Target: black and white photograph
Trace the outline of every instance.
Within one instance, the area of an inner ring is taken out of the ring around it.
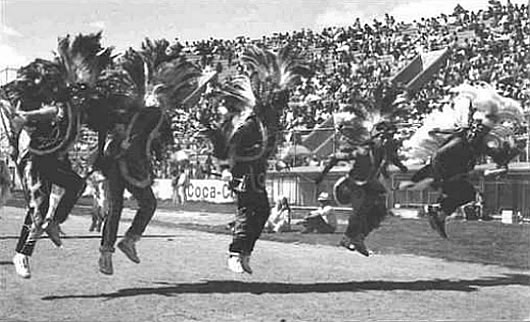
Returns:
[[[530,321],[530,0],[0,0],[0,322],[166,322],[197,321],[227,322],[472,321]]]

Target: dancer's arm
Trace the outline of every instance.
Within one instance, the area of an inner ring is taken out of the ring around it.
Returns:
[[[449,135],[459,134],[465,131],[465,128],[447,129],[433,128],[435,129],[433,129],[429,131],[429,135],[440,134],[451,134]]]
[[[56,119],[60,112],[60,108],[56,106],[45,106],[37,110],[31,111],[17,111],[16,115],[22,119],[24,123],[35,121],[50,121]]]
[[[341,161],[347,161],[352,159],[352,157],[351,153],[339,152],[334,154],[326,165],[321,173],[317,178],[315,181],[316,184],[319,184],[331,169]]]

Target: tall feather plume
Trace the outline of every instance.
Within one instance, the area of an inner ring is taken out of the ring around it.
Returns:
[[[61,67],[56,61],[50,61],[41,59],[37,59],[18,70],[16,79],[3,86],[4,97],[9,100],[14,108],[19,103],[22,110],[28,111],[40,108],[41,104],[48,104],[54,101],[63,101],[68,98],[65,96],[66,88]]]
[[[167,40],[153,40],[146,38],[142,44],[140,50],[128,49],[121,58],[120,56],[119,64],[122,69],[129,75],[129,79],[135,84],[138,96],[144,98],[144,105],[149,105],[154,100],[158,100],[161,106],[168,112],[178,107],[187,97],[191,93],[196,89],[197,84],[197,80],[202,74],[199,68],[180,55],[180,51],[175,46],[171,46]]]
[[[518,125],[522,125],[525,121],[524,112],[520,102],[510,98],[503,98],[500,107],[497,113],[498,118],[500,124],[504,121],[512,121],[518,124]]]
[[[118,64],[120,68],[124,70],[128,75],[129,80],[132,81],[139,97],[143,97],[146,92],[146,84],[145,65],[144,58],[140,52],[130,48],[118,59]]]
[[[302,76],[306,77],[310,77],[312,72],[309,64],[305,62],[299,53],[294,51],[291,47],[287,46],[280,49],[277,54],[265,49],[259,48],[255,46],[251,46],[242,54],[242,62],[247,65],[250,72],[250,77],[253,91],[256,98],[256,103],[254,109],[256,113],[260,118],[267,129],[268,133],[268,154],[274,153],[276,142],[282,128],[281,119],[284,110],[287,106],[289,99],[288,89],[299,81]]]
[[[231,100],[245,106],[252,108],[256,105],[256,98],[252,89],[251,79],[246,75],[239,75],[234,78],[222,88],[221,93],[226,99]]]
[[[79,34],[72,41],[70,34],[58,40],[58,58],[64,69],[66,82],[71,85],[76,84],[85,84],[92,87],[96,82],[99,75],[112,61],[112,48],[103,48],[101,44],[101,38],[102,32],[85,35]]]
[[[291,47],[287,46],[280,49],[277,54],[265,49],[254,46],[250,46],[242,55],[242,62],[248,66],[251,72],[251,77],[255,94],[260,102],[266,101],[272,93],[285,90],[294,85],[298,82],[301,76],[311,77],[311,67],[301,58],[299,54],[293,51]]]
[[[438,129],[457,129],[463,127],[467,127],[471,121],[470,117],[474,117],[470,110],[487,116],[496,121],[493,127],[496,137],[502,137],[502,135],[511,136],[513,132],[501,131],[497,133],[495,129],[506,121],[514,122],[518,125],[524,122],[523,112],[520,104],[516,101],[497,94],[491,85],[485,83],[481,83],[477,85],[461,84],[450,91],[457,95],[453,100],[453,104],[444,106],[442,111],[434,111],[425,118],[423,124],[414,134],[411,138],[403,143],[408,158],[426,160],[434,154],[448,138],[450,134],[433,134],[431,130]]]
[[[340,150],[345,151],[352,149],[353,147],[361,144],[368,140],[370,136],[370,132],[371,128],[367,127],[365,119],[357,114],[349,112],[340,112],[333,115],[334,124],[338,139],[338,143]]]
[[[173,49],[169,42],[165,39],[153,40],[146,38],[142,44],[140,52],[148,69],[149,74],[149,78],[153,77],[157,72],[158,68],[163,64],[171,61],[180,57],[180,52]]]
[[[202,71],[194,64],[182,58],[178,58],[171,61],[165,62],[160,65],[153,77],[152,83],[155,89],[158,85],[160,89],[158,92],[159,96],[167,108],[171,110],[177,109],[196,89],[198,85],[198,79],[202,76]]]

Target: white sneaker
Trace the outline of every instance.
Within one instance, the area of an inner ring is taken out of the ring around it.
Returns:
[[[242,255],[241,261],[241,265],[243,269],[246,273],[251,274],[253,273],[252,269],[250,266],[250,255]]]
[[[239,253],[229,253],[228,262],[227,260],[228,267],[232,272],[241,274],[245,272],[242,262],[242,255]]]
[[[13,258],[13,263],[15,267],[16,272],[20,277],[25,278],[30,278],[31,276],[29,264],[29,256],[20,253],[16,253],[14,257]]]

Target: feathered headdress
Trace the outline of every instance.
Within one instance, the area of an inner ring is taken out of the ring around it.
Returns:
[[[246,75],[239,75],[234,77],[230,82],[223,87],[222,92],[224,98],[227,102],[227,108],[238,110],[243,106],[251,108],[254,108],[256,104],[256,98],[253,91],[251,82],[250,78]]]
[[[197,87],[198,79],[202,74],[200,69],[192,63],[186,60],[174,46],[170,46],[169,42],[165,40],[159,40],[153,41],[147,38],[138,51],[130,49],[119,59],[119,64],[123,70],[125,70],[134,84],[137,92],[137,96],[142,97],[145,106],[156,105],[160,105],[168,112],[179,107]]]
[[[64,78],[64,74],[60,65],[57,61],[53,61],[37,59],[18,70],[16,79],[5,85],[2,88],[5,97],[11,104],[14,109],[17,105],[21,110],[28,111],[40,108],[42,104],[48,104],[54,101],[64,101],[66,97],[65,95],[67,86]]]
[[[56,56],[52,61],[37,59],[26,66],[19,69],[15,80],[4,87],[5,97],[10,101],[11,108],[15,113],[17,109],[28,111],[41,108],[43,104],[65,104],[64,115],[58,122],[49,125],[41,125],[46,127],[46,131],[40,130],[35,133],[40,135],[31,141],[30,149],[33,153],[41,155],[51,153],[68,148],[79,132],[81,110],[85,108],[87,99],[92,96],[91,88],[93,88],[99,75],[112,60],[111,53],[112,49],[101,47],[101,33],[85,35],[80,34],[73,38],[68,35],[58,40],[58,46]]]
[[[487,124],[492,130],[491,135],[495,134],[496,139],[507,139],[513,135],[513,130],[505,131],[509,128],[503,125],[506,121],[521,124],[524,122],[524,115],[520,104],[515,100],[498,95],[495,91],[489,84],[482,83],[477,85],[463,84],[451,90],[455,95],[451,105],[445,105],[441,111],[434,111],[425,118],[423,124],[409,140],[404,141],[403,145],[406,151],[407,157],[413,159],[426,160],[434,154],[448,138],[450,134],[433,134],[433,130],[439,129],[446,130],[453,130],[468,127],[474,119],[480,119],[483,123],[487,120]],[[497,130],[501,126],[503,130]]]
[[[338,137],[340,148],[343,150],[349,150],[355,146],[367,143],[373,135],[383,132],[387,132],[395,129],[394,122],[396,116],[407,112],[406,110],[398,109],[395,104],[400,89],[390,83],[383,82],[371,92],[371,96],[368,99],[360,98],[353,93],[347,104],[343,107],[341,112],[334,114],[334,122]]]
[[[72,88],[78,85],[93,86],[100,73],[111,63],[111,48],[102,48],[101,43],[101,33],[85,35],[80,34],[73,39],[68,35],[58,40],[58,47],[55,59],[51,61],[42,59],[38,59],[23,67],[18,70],[16,79],[3,87],[7,97],[11,103],[20,102],[20,108],[25,111],[40,108],[41,104],[48,104],[54,102],[64,102],[72,99]]]
[[[287,46],[280,49],[276,54],[268,50],[253,46],[246,49],[242,56],[242,62],[246,65],[249,72],[253,92],[256,99],[255,111],[258,115],[262,116],[267,126],[278,125],[279,116],[287,105],[289,98],[288,89],[299,82],[301,76],[310,77],[312,72],[310,67],[306,61],[301,57],[300,53],[294,51],[291,47]]]
[[[269,154],[273,152],[277,136],[282,127],[281,116],[288,103],[289,97],[289,88],[296,84],[302,76],[311,77],[311,67],[290,47],[283,47],[277,53],[253,46],[246,49],[241,58],[247,69],[247,74],[236,77],[220,91],[230,109],[244,106],[253,110],[267,130],[267,150]],[[241,108],[237,111],[242,114],[245,109]]]
[[[81,34],[72,39],[70,35],[60,38],[59,37],[57,54],[59,63],[63,69],[65,82],[69,85],[80,84],[87,86],[94,86],[100,74],[112,61],[112,47],[104,48],[101,44],[102,32],[97,33],[85,35]]]

